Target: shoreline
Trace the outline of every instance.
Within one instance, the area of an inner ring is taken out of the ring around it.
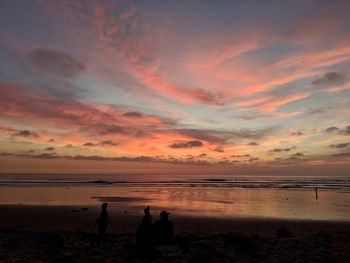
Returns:
[[[342,220],[292,219],[288,219],[257,217],[220,217],[220,215],[207,216],[205,215],[189,215],[175,214],[171,213],[170,218],[175,225],[175,229],[179,233],[203,232],[207,233],[214,232],[225,232],[229,231],[240,232],[264,234],[268,235],[273,232],[279,227],[286,227],[295,232],[315,232],[324,230],[333,231],[350,231],[350,221]],[[0,205],[0,230],[13,229],[36,231],[84,231],[88,232],[98,216],[100,210],[99,206],[61,205]],[[141,208],[140,212],[130,211],[115,211],[111,209],[109,213],[110,219],[110,223],[108,229],[110,233],[134,233],[143,215]],[[154,212],[152,214],[155,221],[158,217],[158,213]]]

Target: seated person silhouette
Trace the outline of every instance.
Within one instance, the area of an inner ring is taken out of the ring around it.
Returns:
[[[96,220],[97,226],[98,224],[98,244],[99,246],[102,242],[103,246],[104,246],[106,242],[106,231],[109,221],[108,217],[108,213],[107,209],[108,205],[107,203],[103,203],[101,206],[101,210],[102,208],[100,215]]]
[[[168,219],[169,213],[166,211],[162,211],[160,214],[160,219],[155,222],[155,231],[156,235],[157,243],[161,245],[170,244],[174,243],[174,228],[173,223],[169,220]]]
[[[152,223],[152,217],[150,213],[150,207],[146,207],[144,210],[144,214],[145,214],[140,224],[137,229],[136,234],[137,240],[140,245],[145,245],[150,246],[154,245],[154,226]]]

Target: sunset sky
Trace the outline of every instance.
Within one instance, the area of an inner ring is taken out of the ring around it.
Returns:
[[[350,167],[350,1],[335,0],[283,1],[79,1],[39,1],[1,0],[0,5],[0,172],[5,173],[144,173],[302,174],[346,174]]]

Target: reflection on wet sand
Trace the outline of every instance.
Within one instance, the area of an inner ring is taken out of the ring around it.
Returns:
[[[111,209],[117,211],[137,211],[140,207],[151,206],[156,210],[170,209],[178,214],[194,214],[208,216],[235,217],[255,217],[309,219],[346,220],[350,217],[350,208],[347,204],[350,194],[342,192],[324,191],[319,191],[319,200],[315,200],[314,190],[270,189],[248,189],[240,188],[230,189],[224,188],[196,187],[192,188],[184,187],[150,187],[146,188],[134,187],[112,187],[1,187],[0,198],[0,204],[48,205],[95,205],[99,202],[106,201],[111,202]]]

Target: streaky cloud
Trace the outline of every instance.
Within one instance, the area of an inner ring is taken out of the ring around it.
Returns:
[[[188,148],[199,147],[203,146],[203,143],[201,141],[197,140],[193,140],[191,141],[181,142],[177,142],[170,145],[169,146],[169,147],[174,149],[183,148]]]
[[[337,144],[333,144],[329,145],[329,147],[334,148],[345,148],[350,145],[348,144],[350,143],[339,143]]]
[[[67,78],[72,78],[77,76],[81,73],[85,72],[87,68],[85,64],[74,58],[70,55],[64,52],[60,51],[56,51],[39,48],[30,51],[28,56],[33,64],[37,68],[44,73],[47,73],[56,75]]]

